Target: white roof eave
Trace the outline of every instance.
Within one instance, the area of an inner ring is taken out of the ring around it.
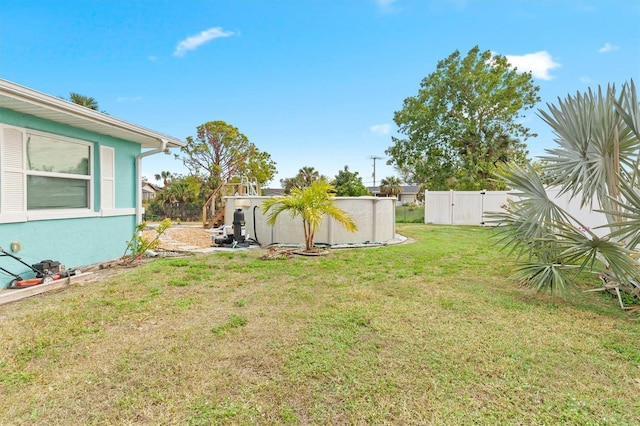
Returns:
[[[158,148],[163,140],[167,141],[168,148],[185,146],[185,142],[167,135],[124,121],[86,107],[21,86],[0,78],[0,107],[78,128],[101,134],[106,135],[140,144],[144,148]]]

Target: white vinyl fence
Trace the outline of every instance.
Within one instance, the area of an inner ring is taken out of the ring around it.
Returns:
[[[517,200],[518,196],[509,191],[452,191],[425,191],[425,223],[460,225],[485,225],[487,220],[486,213],[502,211],[502,205],[507,204],[508,199]],[[548,188],[547,192],[557,205],[568,212],[584,225],[592,229],[606,223],[605,214],[593,211],[599,209],[598,205],[593,205],[593,210],[588,207],[580,208],[580,200],[576,198],[571,200],[568,194],[558,195],[559,190]],[[607,229],[593,231],[600,236],[608,233]]]

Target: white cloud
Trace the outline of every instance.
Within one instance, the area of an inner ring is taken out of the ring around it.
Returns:
[[[599,53],[605,53],[617,50],[619,49],[619,47],[608,42],[604,44],[604,46],[599,49],[598,50]]]
[[[580,82],[585,83],[591,83],[592,81],[592,80],[589,76],[585,75],[579,77]]]
[[[505,55],[508,62],[519,70],[532,73],[533,77],[545,80],[550,80],[555,78],[548,73],[551,70],[562,66],[558,63],[554,62],[550,54],[544,50],[539,52],[522,55]]]
[[[380,135],[385,135],[390,133],[391,129],[391,125],[389,124],[377,124],[370,127],[370,131],[375,134]]]
[[[216,27],[203,31],[197,35],[191,36],[180,42],[177,46],[174,52],[174,56],[183,57],[187,51],[194,50],[200,46],[214,39],[228,37],[234,35],[234,33],[230,31],[225,31],[220,27]]]
[[[379,11],[384,14],[388,14],[398,12],[400,9],[396,6],[397,4],[397,0],[376,0],[376,2],[378,6]]]
[[[142,100],[142,96],[137,96],[133,97],[118,97],[116,100],[119,102],[137,102],[141,100]]]

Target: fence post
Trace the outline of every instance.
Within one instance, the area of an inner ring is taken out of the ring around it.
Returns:
[[[428,220],[428,190],[425,189],[424,192],[424,222],[425,224],[429,223]]]
[[[480,191],[481,199],[481,221],[480,223],[483,227],[485,223],[484,220],[484,197],[486,193],[486,190],[484,189]]]

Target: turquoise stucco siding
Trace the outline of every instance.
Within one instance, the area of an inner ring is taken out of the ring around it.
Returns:
[[[135,158],[142,151],[139,144],[118,139],[77,128],[9,110],[0,108],[0,123],[64,136],[87,142],[93,143],[94,147],[93,154],[93,163],[94,177],[93,188],[94,210],[98,211],[100,207],[100,169],[99,146],[106,146],[113,147],[115,152],[116,195],[115,208],[135,208],[136,184]]]
[[[11,242],[18,241],[22,247],[21,251],[14,254],[30,265],[46,259],[52,259],[60,262],[68,268],[85,266],[118,258],[122,256],[135,228],[135,216],[114,216],[106,217],[50,220],[4,224],[0,224],[0,246],[9,253]],[[7,257],[0,257],[0,266],[14,273],[21,274],[30,270],[15,260]],[[13,278],[0,270],[0,288],[6,287]]]
[[[94,212],[90,217],[55,219],[31,220],[26,222],[0,223],[0,246],[8,252],[13,241],[19,241],[23,249],[15,254],[28,264],[33,264],[45,259],[57,260],[68,268],[85,266],[118,258],[122,255],[135,229],[135,213],[137,188],[136,173],[136,156],[142,151],[139,144],[111,137],[9,110],[0,108],[0,123],[29,130],[34,130],[64,136],[93,144],[93,184],[91,190]],[[115,160],[115,209],[127,209],[110,216],[100,216],[100,188],[101,184],[100,157],[100,146],[108,146],[114,148]],[[30,270],[15,260],[5,256],[0,256],[0,266],[14,273],[21,274]],[[0,288],[6,287],[13,278],[0,270]]]
[[[137,188],[135,184],[136,180],[136,156],[141,152],[139,144],[131,143],[127,143],[111,138],[110,143],[104,143],[104,145],[115,147],[115,160],[116,190],[115,208],[128,208],[135,207],[136,192]]]

